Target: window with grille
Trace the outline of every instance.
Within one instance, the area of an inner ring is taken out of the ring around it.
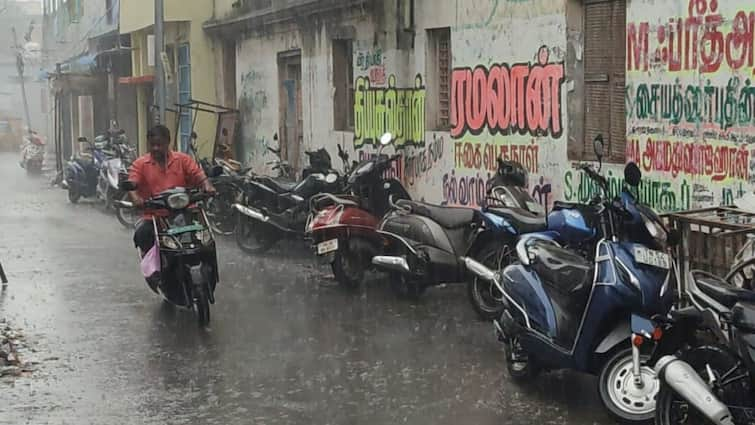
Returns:
[[[450,95],[452,64],[451,30],[447,27],[445,28],[431,29],[427,31],[428,45],[428,51],[426,69],[426,73],[428,92],[428,108],[427,113],[428,127],[437,130],[447,130],[451,127],[450,118]]]
[[[623,163],[625,159],[626,133],[625,100],[626,15],[626,0],[584,0],[584,78],[585,82],[584,105],[584,136],[581,149],[573,150],[578,156],[577,160],[595,160],[592,141],[600,133],[605,141],[605,160],[609,162]]]
[[[338,131],[348,131],[354,129],[354,80],[353,57],[353,41],[349,39],[334,39],[332,44],[333,46],[333,82],[335,90],[334,103],[334,129]]]

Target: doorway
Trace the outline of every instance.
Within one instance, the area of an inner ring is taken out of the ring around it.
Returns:
[[[295,172],[301,171],[300,160],[303,135],[302,100],[301,91],[301,51],[298,49],[278,54],[278,60],[279,75],[280,121],[279,125],[281,157],[289,163]]]

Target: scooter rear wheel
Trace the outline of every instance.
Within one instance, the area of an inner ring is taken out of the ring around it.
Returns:
[[[265,224],[247,217],[242,214],[237,214],[238,218],[238,224],[235,230],[236,240],[237,244],[241,250],[248,254],[254,255],[263,253],[269,250],[275,243],[278,238],[275,234],[275,228],[267,224]]]
[[[132,208],[123,207],[116,205],[116,216],[119,222],[125,227],[129,229],[133,229],[139,217],[138,211],[136,209]],[[129,199],[128,194],[124,193],[120,201],[128,201]]]
[[[401,273],[392,273],[389,275],[391,287],[393,291],[399,298],[408,300],[414,302],[418,301],[427,288],[427,286],[423,284],[410,279],[405,275]]]
[[[336,252],[334,260],[331,264],[332,270],[339,285],[344,288],[350,290],[355,290],[360,286],[364,278],[365,273],[370,264],[370,260],[374,255],[375,250],[371,245],[369,241],[359,237],[353,237],[346,241],[342,241],[343,247]]]

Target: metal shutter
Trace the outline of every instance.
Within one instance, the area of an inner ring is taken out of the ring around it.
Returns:
[[[585,131],[582,149],[582,159],[588,160],[595,159],[591,142],[598,134],[602,134],[606,143],[607,160],[613,162],[623,162],[625,155],[626,126],[624,109],[625,73],[626,0],[588,0],[585,4],[585,43],[584,58],[585,80]]]

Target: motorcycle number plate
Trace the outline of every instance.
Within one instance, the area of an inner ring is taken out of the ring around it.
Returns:
[[[666,253],[642,247],[634,247],[634,255],[636,262],[647,265],[668,270],[671,266],[669,257]]]
[[[317,245],[317,251],[318,255],[323,255],[328,253],[333,252],[338,250],[338,239],[334,239],[322,242]]]

